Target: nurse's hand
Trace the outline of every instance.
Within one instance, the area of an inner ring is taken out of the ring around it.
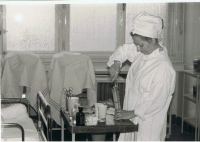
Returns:
[[[120,66],[121,63],[118,61],[114,61],[114,64],[109,68],[109,72],[112,79],[111,78],[111,82],[115,81],[118,76],[119,72]]]
[[[114,118],[115,120],[126,119],[130,119],[137,116],[135,115],[134,110],[132,111],[130,111],[118,109],[119,110],[115,110],[115,114]]]
[[[117,79],[119,72],[119,71],[114,69],[111,67],[110,66],[109,72],[112,79],[111,78],[111,82],[115,81]]]

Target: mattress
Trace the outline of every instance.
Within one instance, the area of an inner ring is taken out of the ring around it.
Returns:
[[[0,109],[2,110],[2,114],[1,115],[3,119],[3,123],[17,123],[21,125],[24,129],[25,135],[25,141],[39,141],[39,138],[37,130],[35,125],[34,124],[33,120],[30,118],[29,117],[27,113],[26,108],[24,105],[20,104],[15,104],[17,105],[12,105],[11,107]],[[1,141],[21,141],[22,139],[22,134],[20,129],[18,128],[3,128],[1,134]]]
[[[28,117],[23,116],[15,119],[13,119],[6,120],[3,122],[8,123],[17,123],[23,126],[25,133],[25,141],[39,141],[39,138],[37,130],[32,120]],[[15,128],[4,128],[4,129],[1,135],[1,140],[6,141],[21,141],[22,139],[22,134],[20,130],[21,129]]]

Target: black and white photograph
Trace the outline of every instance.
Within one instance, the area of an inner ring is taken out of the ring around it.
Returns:
[[[10,0],[0,0],[0,69],[1,77],[0,81],[1,103],[1,141],[130,141],[200,141],[200,40],[200,1],[162,1],[102,0],[42,0],[24,0],[20,1]]]

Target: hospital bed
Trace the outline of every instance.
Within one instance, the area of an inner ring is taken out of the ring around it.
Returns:
[[[34,123],[30,116],[30,104],[28,100],[24,98],[17,98],[1,99],[1,104],[13,104],[9,106],[1,109],[1,141],[51,141],[52,139],[52,127],[51,110],[49,105],[40,91],[37,94],[37,104],[38,118],[37,123]]]
[[[2,126],[1,135],[1,140],[4,141],[21,141],[19,140],[26,141],[39,141],[39,136],[36,128],[33,121],[32,120],[29,115],[29,109],[30,105],[28,101],[26,99],[16,98],[9,98],[5,99],[2,99],[1,102],[3,104],[11,105],[7,107],[1,109],[1,128]]]

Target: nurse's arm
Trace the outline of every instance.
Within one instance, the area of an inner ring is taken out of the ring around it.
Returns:
[[[137,51],[137,47],[133,44],[124,44],[123,46],[119,46],[115,51],[109,58],[109,61],[107,63],[108,67],[111,67],[114,63],[114,61],[119,61],[120,63],[120,67],[123,65],[121,64],[127,60],[131,61],[129,62],[133,62],[133,61],[137,56],[140,53],[138,52]]]

